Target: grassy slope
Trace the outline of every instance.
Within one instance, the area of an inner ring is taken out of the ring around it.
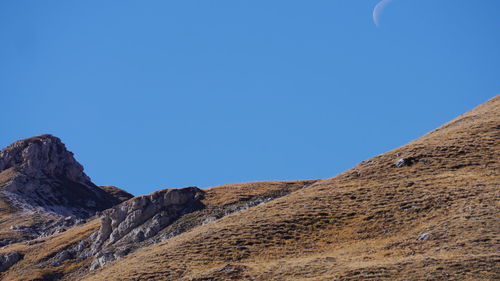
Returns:
[[[16,251],[26,256],[4,274],[0,273],[0,279],[13,281],[28,280],[80,280],[85,273],[83,269],[88,267],[91,261],[90,259],[80,261],[70,260],[59,266],[52,266],[50,259],[62,250],[81,241],[97,230],[99,226],[99,220],[94,220],[83,226],[74,228],[66,232],[53,236],[35,240],[28,243],[17,243],[0,250],[0,254]],[[190,228],[202,223],[207,218],[225,211],[229,207],[238,207],[249,201],[256,199],[272,197],[279,195],[283,192],[292,192],[311,184],[317,181],[311,180],[307,181],[267,182],[232,184],[216,187],[205,190],[205,197],[202,201],[206,208],[186,215],[164,230],[180,228]]]
[[[0,276],[1,280],[17,281],[32,280],[57,280],[64,275],[77,274],[84,268],[90,266],[90,260],[85,260],[73,263],[69,263],[58,266],[52,267],[48,264],[50,259],[58,253],[68,247],[77,243],[86,238],[92,233],[98,229],[99,225],[98,221],[94,220],[82,226],[73,228],[63,233],[44,238],[37,239],[31,241],[31,245],[27,243],[19,243],[11,245],[4,249],[0,249],[0,253],[18,252],[24,255],[24,258]]]
[[[334,178],[320,181],[284,197],[256,207],[235,213],[212,223],[196,227],[190,231],[156,245],[142,249],[133,254],[89,275],[86,280],[324,280],[362,280],[489,280],[500,279],[498,272],[500,257],[499,228],[499,182],[500,98],[496,97],[485,104],[415,141],[405,146],[373,158]],[[394,164],[400,157],[414,157],[417,161],[412,167],[395,168]],[[428,240],[416,240],[423,233],[430,233]]]
[[[99,188],[100,188],[121,202],[125,201],[135,196],[115,186],[99,186]]]

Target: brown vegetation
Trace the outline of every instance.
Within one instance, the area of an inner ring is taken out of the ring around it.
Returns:
[[[57,267],[49,267],[45,262],[57,252],[87,237],[100,226],[95,221],[29,245],[18,243],[7,247],[0,252],[19,251],[26,257],[1,276],[4,280],[262,280],[500,280],[499,190],[500,126],[500,97],[496,97],[485,104],[411,143],[363,162],[336,177],[318,181],[268,182],[228,185],[207,189],[203,201],[205,208],[186,215],[162,231],[184,229],[182,233],[164,241],[141,249],[94,272],[84,271],[90,261],[69,261]],[[266,203],[248,207],[248,203],[268,198],[277,198]],[[400,168],[395,164],[399,159],[404,159]],[[216,220],[205,221],[212,216],[218,216]]]
[[[99,225],[97,219],[91,222],[82,226],[76,227],[63,233],[44,238],[41,238],[27,242],[14,244],[0,250],[0,254],[14,251],[24,255],[24,259],[17,263],[2,276],[2,280],[11,280],[15,281],[28,280],[58,280],[63,276],[69,280],[74,280],[73,275],[79,273],[83,273],[90,261],[86,260],[77,262],[65,263],[59,266],[52,266],[48,263],[49,259],[53,257],[64,249],[73,245],[88,237],[92,233],[98,229]]]
[[[135,196],[115,186],[98,186],[107,193],[114,197],[116,199],[121,202],[125,201]]]
[[[499,237],[499,181],[500,99],[498,97],[419,139],[403,147],[373,158],[334,178],[321,181],[274,201],[232,214],[213,223],[197,227],[190,231],[159,244],[145,248],[88,276],[86,280],[366,280],[492,280],[499,279],[500,244]],[[397,168],[394,163],[401,158],[411,158],[412,165]]]

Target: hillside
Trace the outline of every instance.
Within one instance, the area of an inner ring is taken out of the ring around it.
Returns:
[[[131,197],[129,193],[124,193],[119,197],[115,197],[114,193],[118,193],[117,189],[112,193],[96,186],[83,171],[83,167],[75,160],[72,153],[68,151],[59,138],[49,135],[42,135],[17,141],[0,151],[0,246],[28,240],[61,232],[76,225],[81,224],[98,212],[109,208]]]
[[[500,179],[499,174],[500,144],[500,96],[495,98],[405,146],[361,162],[355,167],[333,178],[321,180],[288,182],[269,182],[229,185],[203,190],[192,188],[159,191],[150,195],[132,198],[99,214],[97,218],[58,234],[21,243],[15,243],[0,249],[0,254],[17,253],[23,257],[0,276],[4,280],[316,280],[500,280],[500,222],[499,217]],[[137,223],[128,218],[143,217]],[[3,216],[10,217],[6,210]]]

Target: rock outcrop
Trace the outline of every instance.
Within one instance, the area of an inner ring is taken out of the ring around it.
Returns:
[[[417,160],[413,157],[408,157],[410,158],[402,158],[397,161],[396,161],[395,165],[397,168],[401,168],[407,166],[412,166],[416,161]]]
[[[20,254],[16,252],[12,252],[14,253],[1,254],[0,257],[0,272],[4,272],[5,271],[15,264],[24,257]]]
[[[83,171],[83,167],[78,163],[59,138],[49,135],[42,135],[18,141],[0,151],[0,193],[12,205],[19,209],[26,210],[42,210],[62,216],[72,216],[78,218],[85,218],[94,215],[96,211],[101,211],[119,203],[120,201],[95,185]]]
[[[163,229],[183,215],[194,211],[203,208],[201,201],[204,192],[196,187],[186,187],[188,188],[162,190],[148,195],[136,197],[105,211],[100,214],[101,224],[100,230],[89,238],[92,242],[90,254],[97,257],[92,264],[91,269],[95,269],[109,262],[126,255],[138,247],[138,243],[142,242],[154,236]]]
[[[0,171],[15,167],[24,174],[34,177],[63,178],[75,182],[86,184],[91,184],[90,178],[83,173],[83,167],[73,158],[73,153],[69,152],[59,138],[49,135],[42,135],[21,140],[15,142],[0,152]]]

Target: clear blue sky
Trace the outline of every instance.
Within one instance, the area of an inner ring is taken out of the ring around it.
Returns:
[[[208,187],[221,184],[252,181],[306,179],[331,177],[361,161],[407,143],[500,93],[500,0],[395,0],[387,5],[381,16],[379,29],[374,25],[371,14],[377,0],[279,1],[122,1],[12,1],[0,1],[0,144],[3,148],[15,140],[49,132],[61,138],[84,166],[87,173],[97,185],[117,185],[137,195],[163,188],[190,186]]]

